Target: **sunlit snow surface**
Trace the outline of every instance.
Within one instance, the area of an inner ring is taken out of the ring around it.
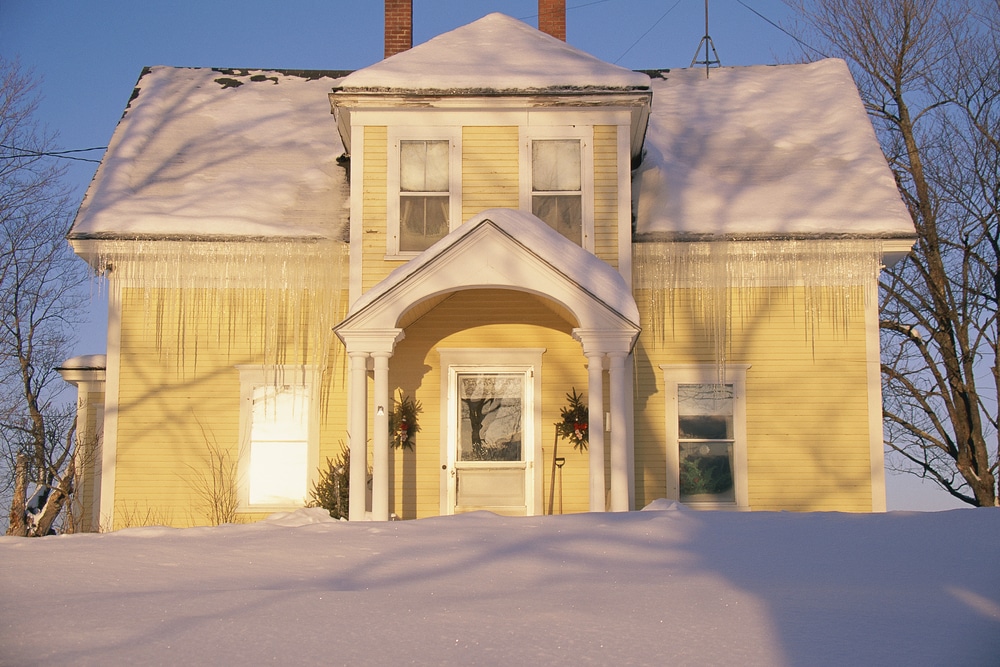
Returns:
[[[642,163],[633,180],[638,234],[767,235],[833,234],[911,236],[915,233],[845,62],[829,59],[802,65],[714,68],[707,79],[703,69],[672,70],[653,80],[653,103]]]
[[[991,556],[1000,549],[1000,509],[878,514],[697,513],[662,503],[648,512],[506,519],[485,513],[392,523],[334,523],[318,509],[281,515],[258,525],[192,529],[141,528],[100,535],[0,539],[0,663],[23,665],[195,664],[380,664],[921,665],[991,665],[1000,653],[1000,572]]]
[[[344,151],[330,108],[327,94],[335,80],[328,77],[311,78],[274,71],[233,72],[194,68],[153,67],[138,80],[134,97],[114,133],[107,152],[81,206],[70,236],[151,237],[307,237],[345,240],[349,201],[346,168],[336,162]]]
[[[551,89],[631,89],[648,87],[650,79],[647,75],[604,62],[558,39],[539,31],[523,22],[500,13],[492,13],[478,20],[438,36],[411,49],[348,75],[338,84],[347,90],[468,91],[541,91]]]

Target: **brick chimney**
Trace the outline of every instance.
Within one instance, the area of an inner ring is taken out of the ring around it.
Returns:
[[[385,0],[384,5],[385,22],[384,45],[384,57],[386,58],[412,48],[412,0]]]
[[[539,30],[559,39],[566,42],[566,5],[565,0],[538,0],[538,26]]]

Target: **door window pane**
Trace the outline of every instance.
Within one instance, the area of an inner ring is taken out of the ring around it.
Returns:
[[[524,375],[505,373],[459,373],[458,378],[460,420],[458,453],[460,461],[522,461],[522,424],[524,393]]]
[[[733,418],[734,394],[732,385],[704,384],[678,384],[678,420],[680,471],[680,500],[704,500],[728,502],[736,501],[733,480]]]

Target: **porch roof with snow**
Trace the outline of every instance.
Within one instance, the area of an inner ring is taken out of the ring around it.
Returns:
[[[398,327],[405,312],[424,301],[456,291],[499,287],[529,292],[555,302],[569,313],[580,329],[623,332],[630,346],[640,331],[638,309],[627,283],[615,269],[557,232],[529,212],[508,209],[485,210],[448,234],[414,259],[400,266],[355,301],[344,321],[336,327],[338,336],[350,331],[385,330]]]

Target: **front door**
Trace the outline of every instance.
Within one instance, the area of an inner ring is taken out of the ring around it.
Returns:
[[[522,367],[476,368],[451,367],[450,372],[449,465],[449,508],[451,512],[487,510],[503,514],[525,515],[533,505],[533,425],[531,368]]]

